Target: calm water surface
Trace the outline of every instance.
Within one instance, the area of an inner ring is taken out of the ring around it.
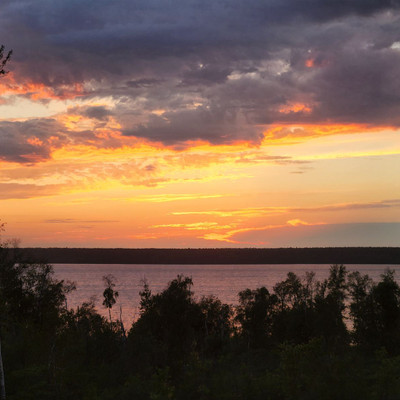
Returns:
[[[224,303],[237,304],[237,293],[246,288],[255,289],[265,285],[269,290],[279,281],[284,280],[288,272],[292,271],[302,277],[306,271],[315,271],[317,280],[322,280],[328,276],[330,265],[307,265],[301,264],[281,265],[153,265],[89,264],[54,264],[55,275],[59,279],[76,282],[77,288],[68,298],[68,307],[75,307],[91,299],[95,299],[95,303],[99,312],[107,316],[106,311],[102,305],[102,295],[104,288],[102,277],[111,273],[116,279],[116,288],[119,292],[118,302],[113,309],[113,314],[115,318],[119,317],[119,311],[122,307],[122,318],[126,325],[130,325],[138,316],[139,292],[143,286],[143,280],[147,281],[153,293],[160,292],[179,274],[192,277],[194,283],[193,290],[197,298],[206,295],[215,295]],[[346,265],[347,269],[351,271],[357,270],[368,275],[375,280],[379,280],[387,265]],[[389,266],[396,271],[396,278],[400,283],[400,266]]]

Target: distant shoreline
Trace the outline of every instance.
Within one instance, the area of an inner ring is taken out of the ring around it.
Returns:
[[[22,253],[25,259],[54,264],[163,264],[285,264],[375,264],[400,265],[400,247],[334,247],[330,248],[234,248],[194,249],[159,249],[93,248],[21,248]]]

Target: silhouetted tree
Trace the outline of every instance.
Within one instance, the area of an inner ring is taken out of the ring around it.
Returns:
[[[4,54],[5,46],[1,44],[0,49],[0,75],[4,75],[8,72],[4,69],[7,63],[10,59],[12,54],[12,50],[9,51],[6,55]],[[1,349],[1,335],[0,338],[0,399],[2,400],[6,398],[5,387],[4,369],[3,364]],[[4,223],[0,223],[0,234],[4,227]],[[0,242],[0,249],[1,247],[2,246]]]
[[[307,273],[302,280],[296,274],[289,272],[286,280],[276,284],[273,289],[278,299],[278,308],[274,314],[272,330],[275,342],[282,342],[286,341],[294,343],[303,343],[307,342],[315,335],[314,328],[316,316],[315,309],[315,296],[317,289],[317,284],[314,273]]]
[[[103,301],[103,305],[108,309],[109,313],[110,323],[111,321],[111,310],[116,301],[119,296],[119,292],[114,289],[116,285],[115,284],[115,277],[111,274],[107,274],[109,275],[103,276],[103,280],[105,284],[105,289],[103,293],[104,300]]]
[[[274,314],[278,301],[277,296],[269,293],[268,289],[264,287],[253,290],[247,289],[239,293],[239,304],[236,309],[236,321],[239,322],[242,336],[246,341],[248,347],[261,347],[266,345],[271,334],[272,330],[272,323]]]
[[[233,329],[232,322],[233,310],[231,306],[222,303],[219,299],[214,296],[207,296],[209,297],[204,297],[200,300],[199,304],[203,317],[204,329],[203,336],[205,351],[213,355],[217,355],[219,350],[221,350],[224,343],[230,338]]]
[[[290,271],[287,275],[287,279],[276,284],[273,289],[275,294],[276,294],[279,302],[280,311],[290,308],[302,303],[303,297],[303,286],[300,279],[297,275]]]
[[[4,369],[2,356],[1,347],[1,325],[0,328],[0,398],[1,400],[5,400],[6,396],[5,387],[5,382]],[[1,240],[1,233],[4,229],[4,223],[0,223],[0,238]],[[2,248],[3,246],[0,240],[0,256],[1,258],[2,256]]]
[[[73,285],[66,285],[61,281],[54,278],[52,267],[48,264],[29,262],[25,261],[19,250],[4,243],[0,246],[0,335],[2,339],[4,354],[8,355],[7,368],[12,364],[14,369],[23,368],[24,364],[31,358],[37,363],[47,365],[48,373],[53,366],[53,362],[57,332],[62,323],[60,316],[63,311],[67,293],[73,289]],[[5,397],[4,381],[0,384],[3,388],[1,396]],[[0,376],[4,371],[0,371]]]
[[[192,289],[193,283],[191,278],[178,275],[176,279],[172,280],[163,292],[156,294],[152,294],[146,282],[141,293],[141,303],[140,317],[129,332],[131,346],[147,347],[149,352],[145,355],[155,365],[162,367],[166,365],[172,365],[176,368],[182,361],[198,349],[200,339],[203,334],[204,319],[201,308],[194,299]]]
[[[5,47],[6,46],[2,45],[0,47],[0,75],[5,75],[8,71],[5,70],[5,67],[7,63],[8,63],[10,59],[12,54],[12,50],[9,51],[5,53]]]
[[[350,314],[353,324],[352,336],[355,343],[363,346],[370,342],[371,340],[376,341],[377,337],[376,338],[377,331],[372,328],[376,325],[373,298],[371,292],[374,284],[368,275],[362,275],[360,272],[356,271],[349,274],[348,278],[349,292],[351,300],[350,307]]]
[[[349,338],[348,331],[344,320],[345,316],[346,304],[345,302],[348,296],[347,275],[346,267],[342,265],[333,265],[330,269],[329,277],[317,286],[314,303],[315,303],[315,319],[314,323],[315,337],[323,337],[333,344],[345,343]]]
[[[354,322],[354,330],[353,335],[355,343],[364,346],[371,348],[376,348],[383,347],[391,354],[396,354],[400,353],[400,288],[394,278],[394,270],[387,270],[381,277],[381,281],[374,283],[367,276],[363,276],[358,273],[353,273],[350,277],[350,291],[352,298],[352,302],[350,306],[350,312]]]

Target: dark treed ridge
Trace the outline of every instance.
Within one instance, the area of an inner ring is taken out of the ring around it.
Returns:
[[[238,306],[225,305],[215,296],[196,298],[192,290],[193,279],[179,274],[160,293],[153,293],[146,281],[143,285],[138,316],[130,328],[126,329],[122,319],[104,318],[96,311],[94,299],[73,309],[68,308],[67,295],[76,288],[73,283],[56,280],[51,264],[23,263],[17,250],[0,246],[0,324],[1,352],[8,400],[69,400],[74,399],[97,400],[163,400],[321,400],[353,399],[374,400],[398,400],[400,391],[400,287],[395,278],[395,270],[385,269],[377,283],[357,271],[349,272],[344,265],[331,265],[327,279],[318,282],[312,272],[301,277],[292,272],[270,290],[265,287],[248,288],[238,293]],[[113,276],[104,277],[103,305],[111,309],[119,293],[114,290]]]
[[[86,248],[26,248],[22,249],[26,257],[51,263],[112,264],[333,264],[400,264],[400,247],[335,247],[333,248],[278,248],[274,249],[268,248],[259,249],[253,248],[227,249],[216,248],[212,249],[160,249]]]

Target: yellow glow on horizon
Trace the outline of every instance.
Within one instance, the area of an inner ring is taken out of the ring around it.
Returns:
[[[176,147],[122,135],[117,121],[112,118],[98,125],[86,117],[72,111],[54,118],[74,134],[65,141],[63,136],[49,136],[46,143],[37,135],[27,136],[26,142],[39,149],[47,144],[51,155],[47,158],[32,159],[30,164],[0,161],[0,191],[1,219],[9,221],[12,235],[23,229],[23,239],[31,243],[106,246],[170,246],[179,247],[225,245],[229,246],[264,245],[269,243],[246,238],[257,232],[263,233],[289,229],[299,231],[307,226],[363,221],[394,221],[399,215],[400,186],[385,171],[395,171],[400,150],[399,132],[390,128],[367,127],[358,125],[276,125],[266,129],[266,138],[260,143],[238,141],[229,144],[213,145],[203,141],[192,141]],[[80,141],[79,131],[87,131],[91,134],[90,141]],[[294,102],[292,112],[307,111]]]
[[[166,224],[154,225],[149,228],[183,228],[187,230],[202,230],[217,229],[219,230],[232,229],[232,225],[219,225],[218,223],[214,222],[199,222],[195,223],[191,223],[173,224]]]
[[[192,211],[176,212],[172,212],[173,215],[210,215],[220,217],[231,217],[235,216],[244,217],[254,217],[263,216],[286,213],[289,209],[286,207],[261,207],[259,208],[248,208],[237,210],[223,210],[201,211]]]
[[[297,219],[295,220],[291,220],[286,222],[285,224],[269,225],[257,227],[249,227],[231,230],[224,233],[216,233],[214,232],[203,235],[202,238],[206,240],[213,240],[231,243],[244,243],[233,239],[235,235],[244,233],[262,231],[276,230],[289,227],[309,226],[322,225],[326,224],[321,222],[314,223],[310,223]],[[250,242],[244,242],[247,244],[257,244]]]
[[[320,125],[316,124],[276,124],[271,126],[264,132],[265,136],[262,142],[262,146],[277,145],[294,145],[312,140],[316,138],[320,138],[336,135],[341,135],[366,134],[364,133],[376,134],[385,131],[396,131],[397,128],[389,126],[374,126],[358,124],[324,124]]]
[[[208,199],[226,197],[232,196],[228,194],[223,195],[221,194],[207,194],[209,195],[203,194],[161,194],[159,195],[144,195],[129,199],[130,201],[139,202],[152,202],[156,203],[176,201],[183,201],[181,200],[187,201],[201,199]]]
[[[291,220],[287,221],[287,224],[291,226],[295,226],[308,225],[313,225],[308,223],[304,221],[303,221],[300,219],[293,219],[295,220]]]

